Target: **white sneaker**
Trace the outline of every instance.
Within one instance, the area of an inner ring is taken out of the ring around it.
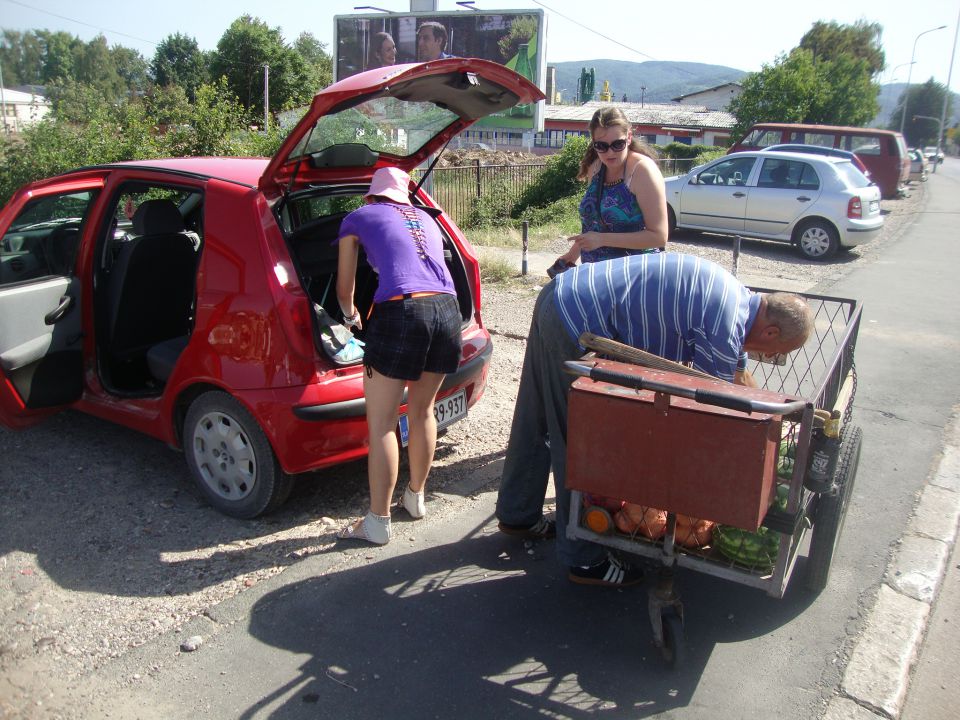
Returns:
[[[413,491],[407,486],[402,497],[401,503],[413,519],[419,519],[425,517],[425,494],[423,490],[418,493]]]
[[[392,534],[391,520],[389,516],[379,516],[369,511],[365,517],[358,520],[354,523],[343,528],[338,534],[338,538],[364,541],[379,545],[384,545],[390,542]]]

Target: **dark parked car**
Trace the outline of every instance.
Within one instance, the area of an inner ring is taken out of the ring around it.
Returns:
[[[824,155],[834,157],[838,157],[846,159],[853,163],[865,176],[869,178],[870,174],[866,166],[863,162],[855,153],[837,148],[830,148],[813,145],[789,143],[775,145],[764,148],[765,151],[776,151],[795,152]]]
[[[356,74],[321,91],[274,158],[190,158],[127,162],[80,169],[22,187],[0,213],[0,424],[15,428],[28,426],[61,409],[72,408],[138,430],[184,451],[188,467],[209,502],[228,515],[251,518],[281,504],[290,490],[292,475],[363,457],[368,445],[361,360],[338,363],[330,327],[343,318],[336,297],[337,247],[331,244],[346,213],[360,205],[376,168],[393,165],[410,172],[478,118],[544,97],[533,84],[500,64],[472,59],[452,59]],[[459,369],[445,379],[435,407],[441,426],[462,418],[484,391],[493,345],[480,317],[480,272],[475,252],[454,223],[420,187],[410,187],[411,200],[434,216],[444,238],[445,258],[456,287],[462,319],[462,354]],[[361,254],[356,277],[357,305],[366,318],[377,284],[376,273]]]

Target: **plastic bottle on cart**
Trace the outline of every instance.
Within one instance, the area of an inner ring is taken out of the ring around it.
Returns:
[[[817,493],[829,492],[833,487],[833,479],[839,454],[840,444],[839,434],[840,426],[840,415],[839,411],[834,410],[822,429],[815,428],[811,434],[810,452],[804,484],[807,489]]]

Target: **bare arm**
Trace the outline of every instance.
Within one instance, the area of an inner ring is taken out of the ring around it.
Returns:
[[[346,325],[354,325],[361,327],[358,311],[354,304],[353,298],[355,289],[355,277],[358,259],[359,239],[354,235],[340,237],[338,255],[338,269],[336,289],[338,302],[343,313]],[[346,321],[354,317],[358,320],[355,324]]]
[[[602,246],[630,249],[639,249],[662,248],[666,246],[668,231],[664,181],[657,164],[647,156],[639,155],[636,166],[633,170],[629,188],[636,198],[643,215],[645,228],[641,231],[622,233],[610,233],[588,232],[570,238],[574,243],[578,251],[583,250],[593,250]]]

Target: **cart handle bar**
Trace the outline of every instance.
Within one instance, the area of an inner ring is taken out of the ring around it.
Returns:
[[[654,391],[691,399],[698,402],[748,413],[760,412],[776,415],[783,415],[803,411],[807,406],[807,402],[802,400],[779,403],[751,400],[732,394],[701,389],[693,390],[687,388],[649,380],[639,376],[601,368],[591,364],[577,361],[565,361],[565,369],[568,373],[628,388]]]

